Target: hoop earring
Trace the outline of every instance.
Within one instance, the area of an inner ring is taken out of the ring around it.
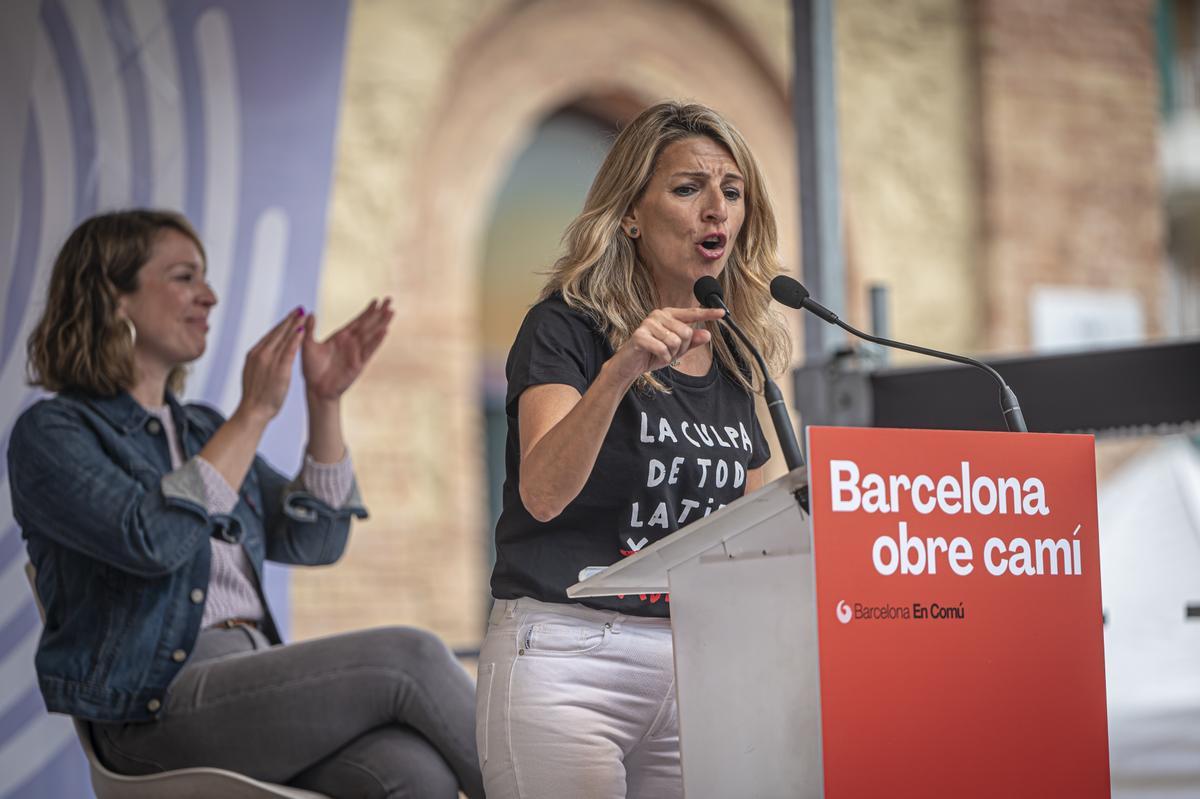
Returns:
[[[135,325],[130,318],[124,316],[123,320],[126,325],[130,335],[131,341],[131,346],[135,346],[137,339],[137,333]]]

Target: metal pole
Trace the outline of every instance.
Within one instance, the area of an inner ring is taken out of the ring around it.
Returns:
[[[793,0],[794,69],[793,82],[793,115],[796,132],[800,191],[803,279],[813,296],[835,311],[845,311],[845,295],[842,248],[834,69],[833,0]],[[841,337],[837,331],[810,314],[806,314],[804,323],[806,362],[820,362],[835,349]]]
[[[871,329],[873,335],[883,338],[890,338],[890,329],[887,300],[888,292],[886,285],[876,283],[869,286]],[[889,360],[889,350],[885,347],[877,346],[874,351],[880,365],[886,365]]]

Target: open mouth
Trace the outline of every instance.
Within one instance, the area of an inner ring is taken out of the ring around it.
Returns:
[[[696,248],[698,253],[704,258],[713,261],[720,259],[725,253],[726,238],[725,234],[719,233],[715,233],[706,237],[697,243]]]

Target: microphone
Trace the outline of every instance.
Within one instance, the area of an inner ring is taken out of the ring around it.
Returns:
[[[747,336],[734,321],[723,299],[723,290],[718,280],[711,276],[705,276],[696,281],[693,288],[694,294],[702,305],[709,308],[719,308],[726,311],[722,321],[741,339],[756,361],[764,381],[763,392],[788,470],[805,465],[793,428],[782,393],[770,376],[762,356]],[[807,511],[806,497],[801,497],[801,503]]]
[[[841,320],[838,315],[813,299],[806,288],[798,281],[788,275],[778,275],[771,281],[771,294],[776,301],[793,308],[807,310],[827,322],[835,325],[862,339],[878,344],[976,367],[989,373],[1000,386],[1000,402],[1007,429],[1012,432],[1028,432],[1016,395],[995,369],[980,361],[971,358],[874,336],[858,330]]]

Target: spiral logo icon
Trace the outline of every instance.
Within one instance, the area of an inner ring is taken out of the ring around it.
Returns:
[[[843,624],[847,624],[853,619],[853,613],[849,605],[843,600],[838,602],[836,609],[836,614],[839,621]]]
[[[187,399],[201,398],[230,412],[240,398],[242,357],[287,308],[313,305],[321,267],[340,80],[330,67],[342,62],[349,0],[321,3],[296,16],[290,0],[263,0],[253,6],[212,0],[42,0],[3,6],[0,40],[7,76],[0,84],[2,106],[24,124],[0,125],[0,435],[4,442],[19,414],[43,394],[26,384],[24,344],[42,312],[55,253],[71,229],[87,216],[114,209],[145,206],[182,211],[197,226],[206,247],[209,280],[221,301],[211,313],[208,352],[189,369]],[[78,795],[88,782],[70,719],[44,712],[33,663],[42,627],[23,568],[28,557],[13,516],[7,466],[0,460],[0,797]],[[296,443],[287,434],[303,417],[282,420],[263,440],[263,452],[285,464]],[[296,64],[295,52],[305,52],[311,67]]]

